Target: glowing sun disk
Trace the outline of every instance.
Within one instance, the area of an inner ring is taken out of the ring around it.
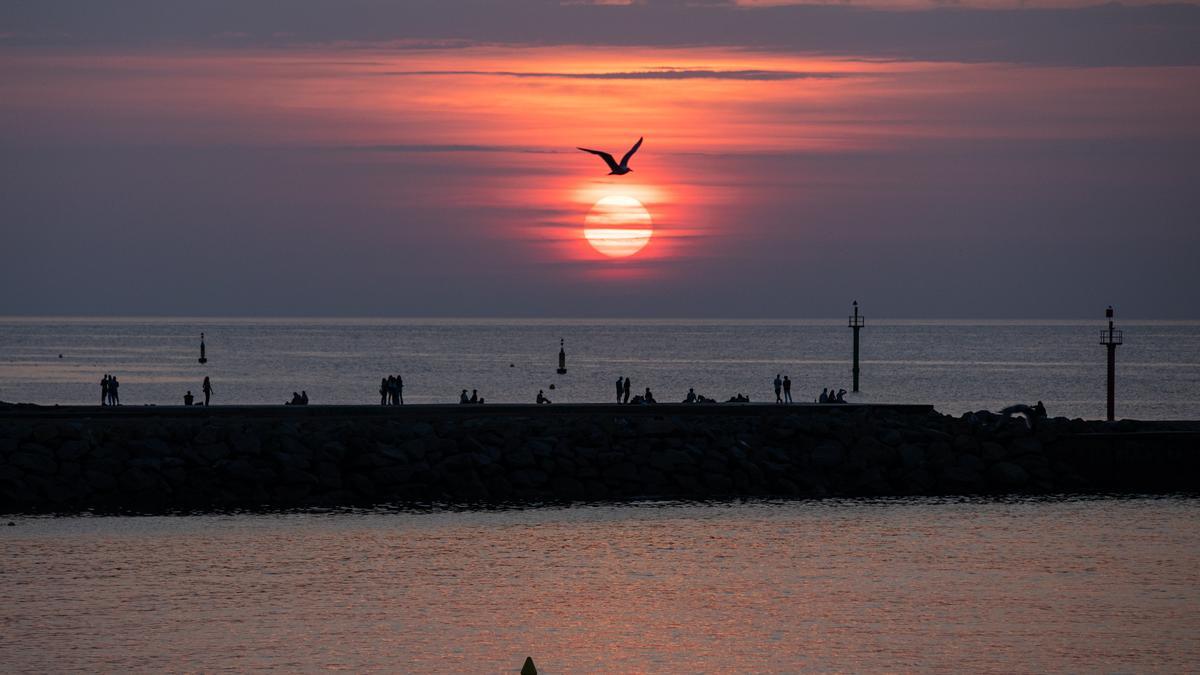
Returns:
[[[640,201],[632,197],[621,195],[609,195],[597,201],[585,218],[584,236],[592,247],[599,252],[610,257],[625,257],[635,254],[648,244],[653,233],[652,221],[649,213]]]

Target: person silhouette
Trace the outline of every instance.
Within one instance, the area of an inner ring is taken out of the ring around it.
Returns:
[[[789,376],[784,376],[783,381],[783,385],[784,399],[785,403],[792,403],[791,389],[792,383]]]
[[[204,395],[204,405],[208,406],[210,402],[210,398],[213,391],[209,377],[205,375],[202,385],[202,391]]]
[[[539,390],[536,400],[537,404],[541,405],[542,404],[548,404],[552,402],[545,396],[543,390]]]
[[[644,402],[648,404],[656,403],[654,398],[649,387],[648,386],[645,390],[644,398]]]
[[[621,403],[622,395],[624,390],[623,383],[623,379],[620,375],[616,381],[616,403],[619,404]]]
[[[627,405],[630,401],[631,387],[631,383],[630,378],[626,377],[625,376],[623,386],[623,402]]]
[[[309,405],[309,398],[305,390],[301,390],[301,405]]]
[[[119,406],[119,382],[116,376],[110,376],[109,387],[111,405],[115,406]]]
[[[818,400],[819,403],[828,403],[829,401],[828,389],[824,387]]]
[[[404,405],[403,395],[403,391],[404,385],[403,380],[401,375],[396,375],[395,379],[396,381],[396,405]]]
[[[845,394],[848,392],[843,388],[838,391],[834,401],[838,403],[845,403]]]
[[[109,375],[105,374],[100,382],[101,388],[101,405],[104,406],[108,405],[109,395]]]
[[[470,401],[466,389],[462,389],[460,396],[460,404],[466,404],[470,403]]]
[[[194,401],[194,397],[191,391],[189,389],[184,396],[184,406],[192,406]]]
[[[472,388],[472,393],[469,402],[474,404],[479,402],[479,398],[476,390]]]
[[[776,395],[776,399],[775,403],[779,404],[783,402],[783,399],[781,398],[782,382],[781,378],[778,373],[773,382],[775,397]]]
[[[688,393],[683,403],[695,403],[697,400],[697,398],[693,388],[689,388]]]
[[[381,378],[381,381],[379,391],[381,397],[380,406],[387,405],[389,394],[389,383],[388,378]]]

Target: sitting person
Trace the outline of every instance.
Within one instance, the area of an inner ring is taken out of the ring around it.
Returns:
[[[636,395],[631,399],[630,404],[637,405],[644,404],[645,402],[643,395]]]
[[[473,389],[472,394],[468,403],[475,404],[479,403],[479,398],[477,390]]]
[[[542,404],[550,404],[551,402],[544,394],[543,390],[539,390],[536,400],[537,404],[541,405]]]
[[[460,396],[459,404],[466,404],[470,403],[470,401],[466,389],[463,389]]]
[[[653,396],[649,387],[645,388],[644,401],[647,404],[652,404],[657,403]]]
[[[299,393],[294,391],[291,400],[285,403],[285,405],[302,405],[303,402]]]
[[[301,390],[301,398],[300,405],[309,405],[309,398],[305,390]]]
[[[697,396],[694,391],[694,388],[689,388],[687,395],[683,401],[683,403],[697,403]]]
[[[818,399],[818,403],[829,403],[828,389],[824,387]]]
[[[846,390],[843,388],[838,390],[838,392],[835,398],[834,397],[834,402],[839,403],[846,403],[845,398]]]
[[[192,406],[194,401],[194,396],[189,389],[184,396],[184,406]]]

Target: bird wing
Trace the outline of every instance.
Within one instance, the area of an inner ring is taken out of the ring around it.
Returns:
[[[596,155],[602,158],[613,171],[617,170],[619,168],[612,155],[606,152],[579,147],[577,149]]]
[[[645,137],[640,137],[636,144],[626,153],[621,162],[620,166],[627,168],[628,163],[630,159],[634,154],[640,147]]]

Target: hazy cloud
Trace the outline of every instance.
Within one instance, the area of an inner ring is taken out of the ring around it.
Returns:
[[[555,0],[418,0],[386,4],[370,0],[293,0],[282,13],[275,4],[242,0],[122,0],[100,3],[89,0],[45,0],[0,4],[0,29],[9,36],[2,44],[143,46],[177,44],[268,46],[286,44],[364,45],[479,44],[654,46],[716,46],[796,52],[818,52],[870,57],[952,61],[995,61],[1081,65],[1200,65],[1200,7],[1191,4],[1130,6],[1118,3],[1064,8],[1053,3],[1029,3],[997,9],[946,7],[889,9],[855,5],[737,5],[729,3],[643,2],[626,5],[563,4]]]

